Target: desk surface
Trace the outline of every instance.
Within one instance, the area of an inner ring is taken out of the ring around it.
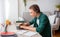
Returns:
[[[16,33],[18,37],[43,37],[41,35],[36,32],[34,32],[26,30],[17,30],[16,25],[13,24],[13,25],[8,26],[8,30],[7,28],[8,32],[15,32]]]

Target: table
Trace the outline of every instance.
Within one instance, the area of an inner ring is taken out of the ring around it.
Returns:
[[[9,26],[8,25],[8,30],[7,28],[8,32],[16,32],[14,33],[18,36],[16,37],[42,37],[39,33],[30,31],[28,30],[17,30],[16,26],[17,25],[13,24]],[[1,36],[0,35],[0,37],[1,37]]]

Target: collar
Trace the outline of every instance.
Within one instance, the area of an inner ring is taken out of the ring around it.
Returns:
[[[40,18],[42,14],[42,11],[39,16],[38,18],[37,16],[37,19],[41,19]]]

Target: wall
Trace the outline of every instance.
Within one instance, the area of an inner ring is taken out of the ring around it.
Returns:
[[[5,19],[5,15],[4,4],[4,0],[0,0],[0,24],[3,23],[4,23]]]
[[[49,12],[53,14],[55,9],[55,5],[58,4],[60,4],[60,0],[34,0],[36,1],[32,0],[27,0],[26,12],[27,11],[28,13],[28,8],[33,4],[38,4],[40,8],[41,11],[44,12]],[[21,6],[18,7],[21,7],[22,6],[22,2],[21,4],[20,2]],[[23,8],[25,7],[21,8],[22,9],[25,9]],[[18,13],[21,14],[21,12]],[[20,11],[21,11],[21,10],[20,9]],[[25,10],[23,10],[23,11],[24,11]],[[20,16],[20,15],[19,14],[19,16]]]
[[[23,12],[25,12],[25,9],[23,0],[18,0],[19,2],[18,3],[19,7],[18,5],[19,9],[18,12],[19,10],[19,15],[18,13],[19,17],[22,17],[23,16]]]
[[[26,9],[25,8],[24,6],[23,0],[8,0],[10,5],[9,12],[8,13],[10,14],[8,15],[8,19],[10,19],[12,21],[18,20],[18,15],[21,17],[23,16],[23,12],[28,12],[29,7],[33,4],[35,4],[35,3],[38,4],[40,6],[40,9],[42,12],[51,12],[51,13],[54,13],[55,7],[56,4],[60,4],[60,0],[33,0],[32,2],[31,0],[27,0],[27,6],[26,6]],[[0,18],[5,18],[4,14],[5,14],[5,10],[4,10],[4,4],[5,3],[4,0],[0,0],[0,12],[1,14],[0,14]],[[2,19],[2,21],[5,19]],[[27,10],[25,11],[25,10]],[[18,5],[19,4],[19,5]],[[8,6],[7,6],[8,7]],[[19,9],[19,10],[18,10]],[[1,12],[2,12],[2,13]],[[2,16],[2,17],[1,16]],[[0,20],[1,21],[1,20]]]
[[[12,22],[18,20],[18,0],[5,0],[5,4],[6,8],[5,7],[6,11],[5,10],[6,13],[6,19],[8,19],[12,21]],[[6,4],[6,2],[7,2],[7,3]],[[8,3],[10,4],[7,4]]]

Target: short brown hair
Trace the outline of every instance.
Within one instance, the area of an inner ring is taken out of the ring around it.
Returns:
[[[30,5],[29,9],[33,9],[36,13],[40,13],[40,9],[38,5],[35,4],[31,6]]]

